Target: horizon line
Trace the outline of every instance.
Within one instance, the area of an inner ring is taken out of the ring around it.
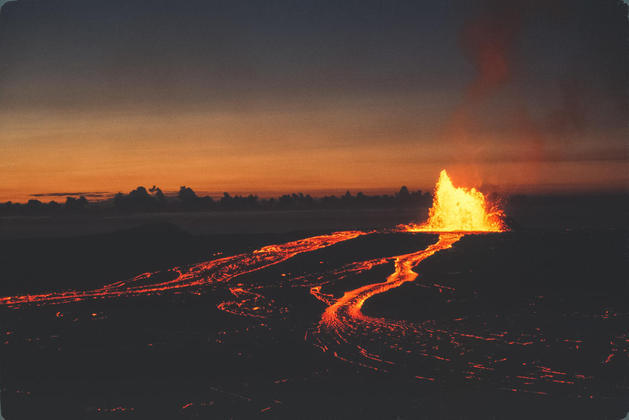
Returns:
[[[228,193],[231,197],[252,195],[261,199],[277,198],[283,195],[301,194],[308,195],[315,199],[327,196],[334,196],[343,195],[348,192],[353,195],[359,194],[386,195],[393,196],[399,193],[400,189],[407,185],[403,184],[399,187],[342,188],[306,188],[299,191],[275,190],[254,190],[242,189],[230,191],[198,189],[184,185],[180,186],[190,188],[200,197],[210,197],[214,199],[219,199]],[[580,195],[615,194],[622,195],[629,194],[629,185],[611,185],[607,188],[589,188],[585,186],[576,186],[569,189],[569,184],[548,183],[544,184],[511,186],[482,185],[476,188],[487,194],[496,193],[507,196],[524,195],[540,196],[557,195]],[[51,199],[47,202],[56,201],[55,198],[79,197],[83,196],[91,202],[95,202],[111,200],[116,194],[121,193],[126,195],[137,188],[144,187],[148,192],[152,187],[140,186],[124,191],[94,191],[48,192],[16,194],[7,194],[0,199],[0,203],[26,203],[30,200]],[[407,187],[410,192],[434,193],[434,186],[427,188]],[[179,191],[178,189],[163,189],[164,195],[170,198],[176,197]]]

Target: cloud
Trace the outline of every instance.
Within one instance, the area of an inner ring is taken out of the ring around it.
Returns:
[[[30,194],[30,196],[35,197],[56,197],[77,196],[83,196],[89,198],[100,198],[109,197],[113,196],[113,193],[107,192],[54,192],[50,193],[38,193]]]

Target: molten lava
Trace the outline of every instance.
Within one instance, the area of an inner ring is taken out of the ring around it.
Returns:
[[[78,291],[64,291],[30,295],[0,297],[0,307],[5,306],[18,307],[22,305],[28,305],[61,304],[84,301],[90,299],[117,298],[144,295],[150,295],[163,292],[171,292],[202,287],[206,287],[227,282],[239,276],[261,270],[282,262],[302,253],[315,251],[345,241],[353,239],[367,233],[360,231],[343,231],[324,235],[314,236],[282,244],[268,245],[254,251],[216,259],[184,267],[175,267],[165,272],[153,272],[143,273],[129,280],[112,283],[97,289]],[[164,276],[170,279],[164,281]],[[232,294],[237,295],[233,289]]]
[[[503,211],[488,202],[483,194],[474,188],[468,189],[461,187],[454,187],[445,169],[441,171],[435,190],[433,204],[429,212],[429,219],[421,225],[407,225],[405,230],[418,232],[422,231],[431,232],[501,232],[506,230],[503,220],[504,215]]]
[[[419,276],[413,269],[422,261],[440,251],[451,248],[463,235],[450,233],[440,235],[438,241],[423,250],[394,257],[394,272],[387,278],[385,282],[370,284],[347,292],[327,308],[322,316],[321,323],[330,328],[337,328],[337,333],[342,335],[342,329],[357,323],[368,324],[386,324],[387,320],[365,316],[361,311],[364,302],[372,296],[383,293],[391,289],[398,287],[407,282],[413,281]],[[320,287],[315,291],[320,293]]]
[[[511,331],[506,328],[514,323],[509,317],[497,314],[490,324],[483,315],[459,313],[457,308],[464,308],[470,298],[457,296],[457,288],[423,279],[417,267],[436,254],[453,250],[460,240],[469,233],[504,231],[501,211],[491,211],[482,193],[453,186],[446,172],[442,170],[428,221],[421,225],[400,227],[407,232],[440,232],[435,242],[422,249],[398,255],[385,254],[375,258],[352,260],[340,266],[323,261],[323,255],[331,256],[336,252],[331,250],[326,254],[312,254],[323,265],[298,276],[275,272],[263,277],[249,276],[303,254],[320,250],[364,236],[383,234],[376,231],[343,231],[265,246],[255,250],[158,272],[148,272],[92,290],[74,290],[0,298],[0,308],[23,309],[51,304],[75,304],[87,301],[186,292],[193,294],[213,292],[209,302],[220,299],[217,309],[233,316],[249,318],[266,333],[278,328],[292,329],[296,318],[292,312],[307,303],[295,293],[287,293],[288,288],[309,289],[311,295],[325,305],[318,322],[305,331],[304,339],[341,361],[374,371],[393,372],[424,382],[446,383],[450,381],[476,383],[483,381],[494,383],[502,390],[547,396],[556,392],[564,395],[568,389],[578,396],[587,395],[591,398],[595,378],[586,371],[568,370],[539,359],[552,345],[563,351],[578,351],[584,340],[577,336],[553,337],[540,327]],[[418,321],[371,316],[363,312],[365,301],[411,282],[434,292],[429,299],[416,302],[425,317]],[[608,353],[595,363],[614,366],[629,352],[629,334],[624,332],[611,338]],[[238,324],[226,323],[226,329],[218,332],[215,345],[228,349],[241,338],[237,334],[250,334],[249,325],[241,330]],[[98,408],[97,412],[112,413],[134,410],[121,405],[113,408]],[[103,312],[94,312],[91,305],[83,308],[91,319],[99,319]],[[453,308],[442,312],[436,302]],[[75,305],[67,309],[80,313],[82,307]],[[298,297],[294,302],[281,302],[287,297]],[[64,312],[58,311],[54,317],[64,319]],[[378,276],[387,273],[387,265],[391,270],[384,279]],[[181,409],[189,408],[192,403],[186,403]],[[374,279],[374,269],[380,273]],[[428,235],[415,235],[424,239]],[[259,411],[266,412],[270,406]]]

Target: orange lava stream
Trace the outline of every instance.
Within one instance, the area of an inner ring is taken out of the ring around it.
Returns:
[[[55,304],[75,302],[91,299],[111,298],[138,295],[147,295],[162,292],[209,285],[226,282],[238,276],[260,270],[287,260],[301,253],[313,251],[355,238],[367,233],[360,231],[343,231],[325,235],[315,236],[286,243],[266,246],[250,252],[203,262],[186,267],[176,267],[164,272],[143,273],[126,281],[115,282],[97,289],[82,291],[69,291],[40,294],[4,297],[0,299],[0,306],[18,306],[28,304]],[[175,277],[171,280],[157,281],[158,277],[166,273]]]
[[[381,323],[387,320],[365,316],[361,311],[364,302],[371,297],[397,287],[407,282],[414,281],[419,275],[412,269],[422,261],[438,252],[449,248],[463,236],[462,234],[446,234],[439,235],[439,241],[424,250],[394,257],[395,271],[387,278],[385,282],[367,285],[347,292],[339,299],[327,308],[322,316],[321,323],[329,328],[335,328],[347,325],[350,318],[354,322],[371,323],[376,322]]]
[[[318,299],[329,304],[325,310],[317,327],[313,330],[314,344],[326,352],[330,351],[337,359],[363,367],[378,371],[388,371],[383,366],[396,364],[389,360],[385,360],[383,356],[370,351],[361,343],[379,340],[381,345],[392,345],[387,339],[398,334],[402,336],[410,333],[419,338],[424,332],[405,322],[367,316],[361,311],[365,301],[375,295],[383,293],[417,279],[418,275],[413,269],[424,260],[439,252],[450,248],[465,235],[458,233],[442,233],[437,242],[420,251],[393,257],[394,272],[383,282],[366,285],[344,293],[342,297],[336,300],[331,296],[321,292],[321,286],[312,287],[310,293]],[[387,258],[382,260],[354,263],[347,267],[347,271],[339,270],[333,274],[339,279],[349,273],[356,275],[371,269],[376,265],[386,262]],[[339,352],[347,350],[347,344],[351,352],[342,356]]]

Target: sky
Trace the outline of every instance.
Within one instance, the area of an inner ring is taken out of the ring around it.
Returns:
[[[508,192],[626,191],[629,184],[629,27],[626,4],[621,0],[435,1],[330,0],[316,1],[190,0],[183,2],[156,0],[6,0],[0,13],[0,173],[0,201],[23,201],[33,194],[68,192],[126,192],[142,184],[174,191],[184,184],[198,191],[270,194],[283,192],[394,191],[404,184],[413,189],[431,189],[442,167],[460,184]]]

